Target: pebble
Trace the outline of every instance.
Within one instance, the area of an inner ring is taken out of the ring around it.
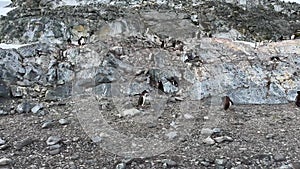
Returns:
[[[24,88],[22,87],[13,85],[12,87],[11,85],[11,93],[13,97],[22,97],[23,96],[23,92]]]
[[[55,149],[50,151],[49,152],[50,155],[54,155],[59,154],[61,150],[59,149]]]
[[[44,122],[46,123],[43,123],[42,127],[43,129],[52,127],[54,124],[55,123],[51,120],[48,121]]]
[[[295,169],[300,169],[300,162],[293,162],[292,164],[292,168]]]
[[[14,147],[18,150],[20,150],[25,146],[32,144],[34,141],[34,139],[30,138],[26,138],[23,140],[19,141],[15,143]]]
[[[2,145],[6,143],[6,141],[1,138],[0,139],[0,145]]]
[[[157,123],[155,123],[151,122],[153,123],[148,123],[145,125],[149,128],[153,128],[157,127]]]
[[[61,138],[57,136],[51,136],[47,139],[46,144],[49,145],[54,145],[61,141]]]
[[[58,124],[65,125],[69,124],[69,120],[65,119],[60,119],[58,122],[60,123]]]
[[[126,164],[124,163],[120,163],[116,165],[116,169],[125,169],[126,168]]]
[[[273,139],[275,136],[275,134],[267,134],[266,137],[266,139]]]
[[[43,104],[36,104],[31,110],[32,113],[36,114],[39,110],[43,108]]]
[[[8,113],[8,112],[1,110],[0,111],[0,115],[7,115]]]
[[[204,116],[203,119],[205,120],[209,120],[209,117],[208,116]]]
[[[0,161],[0,166],[1,166],[9,165],[12,161],[11,159],[4,157],[5,158],[1,158]]]
[[[204,135],[205,135],[209,136],[213,134],[213,130],[209,128],[202,128],[201,130],[201,134]]]
[[[215,159],[215,164],[218,165],[224,166],[226,164],[227,160],[228,159]]]
[[[0,150],[4,150],[8,148],[9,147],[11,147],[7,144],[3,145],[1,145],[0,148]]]
[[[141,112],[137,109],[133,108],[132,109],[128,109],[123,111],[121,114],[121,116],[134,116],[140,113]]]
[[[207,167],[210,165],[210,162],[206,161],[201,161],[200,164]]]
[[[213,131],[213,133],[220,133],[221,131],[221,129],[219,128],[214,128]]]
[[[38,110],[38,115],[41,116],[43,116],[49,113],[47,110],[40,110],[39,112]]]
[[[60,144],[57,144],[49,146],[49,150],[53,150],[61,148],[61,145]]]
[[[176,101],[183,101],[184,99],[180,97],[174,97]]]
[[[300,168],[296,168],[293,166],[287,165],[283,165],[278,168],[279,169],[298,169]]]
[[[27,102],[25,102],[20,104],[19,104],[16,109],[17,112],[20,113],[29,113],[31,108],[31,104]]]
[[[168,138],[168,139],[172,140],[173,139],[177,136],[177,132],[175,131],[171,131],[173,132],[170,132],[166,134],[165,134]]]
[[[275,154],[274,157],[275,162],[279,162],[284,161],[287,159],[283,156],[285,155],[279,154]]]
[[[161,161],[163,162],[161,163],[164,163],[164,165],[171,167],[177,166],[177,163],[174,161],[170,159],[165,159]]]
[[[195,117],[193,115],[189,114],[184,114],[184,118],[187,119],[193,119]]]
[[[80,138],[78,137],[73,137],[72,141],[75,142],[79,141]]]
[[[203,140],[203,143],[208,145],[212,145],[216,143],[215,142],[212,138],[208,137],[207,138]]]
[[[217,137],[213,139],[218,143],[220,143],[224,141],[225,140],[223,136],[219,136],[221,137]]]

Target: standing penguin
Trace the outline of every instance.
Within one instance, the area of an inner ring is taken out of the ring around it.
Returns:
[[[138,106],[141,107],[139,106],[143,107],[145,103],[146,97],[147,97],[149,92],[146,90],[144,90],[140,95],[138,102]]]
[[[234,105],[233,104],[232,100],[227,96],[225,96],[223,102],[223,106],[224,110],[228,110],[230,106]]]
[[[81,46],[85,45],[86,43],[86,37],[82,36],[78,39],[78,45]]]
[[[297,95],[295,100],[295,104],[299,107],[300,107],[300,91],[297,91]]]
[[[68,38],[67,40],[67,44],[70,45],[72,45],[72,41],[71,38]]]
[[[157,86],[157,88],[160,90],[158,91],[164,93],[164,87],[162,81],[159,80]]]

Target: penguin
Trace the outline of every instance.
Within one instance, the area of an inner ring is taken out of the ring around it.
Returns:
[[[78,39],[78,45],[81,46],[85,45],[86,43],[86,37],[82,36]]]
[[[295,100],[295,104],[299,107],[300,107],[300,91],[297,91],[297,95]]]
[[[147,97],[149,92],[146,90],[144,90],[140,95],[139,93],[140,96],[138,102],[138,106],[141,107],[139,106],[143,107],[145,103],[146,97]]]
[[[174,76],[170,78],[167,78],[167,79],[173,86],[178,87],[178,77],[174,77]]]
[[[164,89],[162,81],[159,80],[157,86],[157,88],[160,90],[158,91],[164,92]]]
[[[67,44],[70,45],[72,44],[71,38],[68,38],[67,40]]]
[[[234,105],[233,104],[232,100],[228,97],[230,96],[225,96],[223,102],[223,106],[224,110],[228,110],[230,106]]]

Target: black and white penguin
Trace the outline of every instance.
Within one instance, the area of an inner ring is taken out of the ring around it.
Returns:
[[[78,45],[81,46],[85,45],[86,43],[86,37],[82,36],[78,39]]]
[[[139,106],[143,107],[145,103],[146,97],[147,97],[149,92],[146,90],[144,90],[140,95],[139,93],[140,96],[138,102],[138,106],[141,107]]]
[[[295,100],[295,104],[299,107],[300,107],[300,91],[297,91],[297,95]]]
[[[71,38],[68,38],[67,40],[67,44],[70,45],[72,44],[72,42]]]
[[[225,96],[223,102],[223,106],[224,110],[228,110],[230,106],[234,105],[233,104],[232,100],[227,96]]]
[[[157,89],[158,88],[160,92],[164,92],[164,87],[162,81],[159,80],[157,85]]]

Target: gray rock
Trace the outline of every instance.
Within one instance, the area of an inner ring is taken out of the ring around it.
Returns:
[[[30,138],[26,138],[23,140],[15,142],[14,146],[17,150],[21,150],[24,146],[27,146],[33,143],[34,141],[34,139],[33,139],[29,137]]]
[[[42,124],[42,127],[43,129],[52,127],[54,124],[55,123],[51,120],[47,121]]]
[[[209,136],[213,134],[213,130],[209,128],[202,128],[201,130],[201,134],[207,136]]]
[[[49,146],[49,150],[53,150],[61,148],[61,145],[60,144],[57,144]]]
[[[71,94],[71,88],[72,90],[71,86],[67,85],[63,85],[65,86],[59,86],[54,89],[51,89],[47,91],[45,95],[45,99],[49,101],[54,101],[63,99],[69,97]]]
[[[41,104],[36,104],[31,110],[31,112],[35,114],[41,109],[44,107],[43,104],[39,103]]]
[[[2,145],[6,143],[6,141],[1,138],[0,139],[0,145]]]
[[[221,129],[219,128],[213,128],[213,133],[220,133],[221,131]]]
[[[1,97],[6,98],[10,97],[10,92],[8,91],[10,91],[8,86],[7,86],[2,82],[0,80],[0,99]]]
[[[22,102],[24,103],[19,104],[17,107],[16,111],[19,113],[29,113],[32,107],[32,105],[31,104],[27,102]]]
[[[201,161],[200,164],[206,167],[210,166],[210,162],[206,161]]]
[[[59,124],[64,125],[66,125],[70,123],[71,122],[67,119],[61,119],[57,122],[59,122]]]
[[[220,143],[226,140],[225,139],[223,136],[218,137],[214,138],[214,140],[218,143]]]
[[[300,162],[293,162],[292,165],[291,165],[293,169],[300,169]]]
[[[214,145],[215,143],[215,142],[212,138],[209,137],[205,138],[202,142],[205,144],[210,145]]]
[[[277,169],[298,169],[300,168],[295,168],[294,166],[289,164],[289,165],[284,164],[284,165],[281,166]]]
[[[267,134],[266,137],[266,139],[272,139],[277,135],[273,134]]]
[[[8,144],[5,144],[0,146],[0,150],[4,150],[10,147]]]
[[[23,87],[12,85],[11,88],[11,93],[13,97],[22,97],[24,93],[25,88]]]
[[[51,136],[47,139],[46,144],[52,146],[50,145],[54,145],[58,143],[62,140],[60,137],[56,136]]]
[[[176,101],[183,101],[184,99],[180,97],[174,97]]]
[[[12,163],[12,160],[8,158],[4,157],[5,158],[1,158],[0,161],[0,166],[3,166],[8,165]]]
[[[184,118],[189,120],[190,119],[194,119],[194,116],[190,114],[186,113],[188,114],[184,114]]]
[[[233,138],[229,136],[222,136],[224,137],[224,141],[229,141],[229,142],[233,141]]]
[[[38,115],[41,116],[43,116],[49,113],[47,110],[40,110],[39,112],[38,110]]]
[[[173,138],[177,137],[177,132],[175,131],[173,131],[165,134],[168,138],[170,140],[175,139]]]
[[[227,162],[227,159],[215,159],[215,164],[218,165],[224,166]]]
[[[286,160],[285,156],[282,154],[275,154],[274,157],[275,162],[279,162],[284,161]]]
[[[169,167],[173,167],[177,166],[177,163],[174,161],[170,159],[164,159],[163,161],[162,159],[162,163],[167,164],[165,165]]]
[[[126,164],[124,163],[121,163],[117,164],[115,169],[126,169]]]
[[[0,116],[3,115],[8,115],[8,112],[4,111],[5,110],[0,110]]]
[[[55,155],[60,153],[61,151],[59,148],[58,149],[54,149],[49,151],[50,156],[51,155]]]
[[[141,113],[138,109],[134,108],[130,108],[132,109],[127,109],[122,112],[121,115],[122,116],[134,116]]]

